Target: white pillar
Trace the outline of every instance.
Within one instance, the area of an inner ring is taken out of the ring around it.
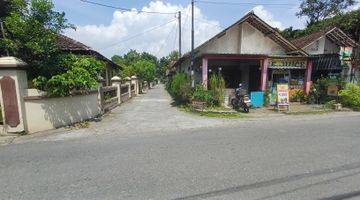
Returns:
[[[129,98],[131,98],[131,78],[129,77],[125,77],[125,81],[128,86],[128,88]]]
[[[111,80],[112,86],[116,86],[117,88],[117,92],[118,104],[121,104],[121,78],[117,76],[115,76],[111,78]]]
[[[4,128],[7,133],[17,133],[26,132],[26,124],[25,105],[24,98],[26,90],[28,87],[27,83],[26,64],[22,61],[14,57],[2,57],[0,60],[0,96],[1,106],[4,124]]]
[[[132,82],[132,84],[135,84],[135,95],[138,95],[139,93],[139,87],[138,78],[136,76],[132,76],[131,78]]]

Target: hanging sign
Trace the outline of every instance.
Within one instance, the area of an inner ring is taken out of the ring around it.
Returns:
[[[270,58],[269,61],[269,68],[278,69],[306,69],[307,61],[306,59],[294,58]]]
[[[288,106],[289,104],[289,88],[288,84],[277,84],[277,105],[280,106]]]

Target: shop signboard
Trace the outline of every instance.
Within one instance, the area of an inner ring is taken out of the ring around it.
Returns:
[[[269,61],[269,68],[278,69],[306,69],[307,61],[307,59],[295,58],[270,58]]]
[[[280,106],[289,106],[289,88],[288,84],[278,84],[277,87],[277,105]]]

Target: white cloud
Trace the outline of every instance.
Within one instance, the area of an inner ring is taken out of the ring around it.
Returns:
[[[263,5],[260,5],[256,6],[252,9],[257,16],[258,16],[267,23],[271,26],[277,28],[282,29],[284,28],[282,23],[279,21],[275,20],[273,14],[269,12],[269,11],[265,9]]]
[[[114,11],[112,21],[107,25],[92,25],[78,26],[76,30],[67,30],[65,34],[89,46],[105,55],[105,56],[110,57],[115,54],[122,54],[127,52],[128,50],[133,49],[140,51],[146,51],[158,56],[163,56],[178,48],[178,24],[175,15],[149,14],[143,13]],[[185,7],[159,1],[151,1],[149,5],[142,8],[142,11],[154,11],[159,12],[174,13],[178,11],[182,11],[182,27],[183,53],[190,49],[190,18],[191,10],[189,5]],[[210,20],[206,18],[199,8],[195,7],[195,14],[195,44],[198,45],[211,37],[221,31],[219,22]],[[171,20],[175,20],[168,24],[132,39],[131,38],[160,25],[165,24]]]
[[[356,10],[360,9],[360,3],[356,3],[356,4],[351,7],[350,6],[350,11]]]

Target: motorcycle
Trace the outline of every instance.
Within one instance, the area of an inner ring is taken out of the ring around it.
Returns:
[[[231,99],[231,104],[233,108],[237,110],[240,108],[246,113],[249,113],[251,105],[251,101],[245,89],[242,89],[242,84],[239,84],[239,88],[235,89],[235,97]]]

